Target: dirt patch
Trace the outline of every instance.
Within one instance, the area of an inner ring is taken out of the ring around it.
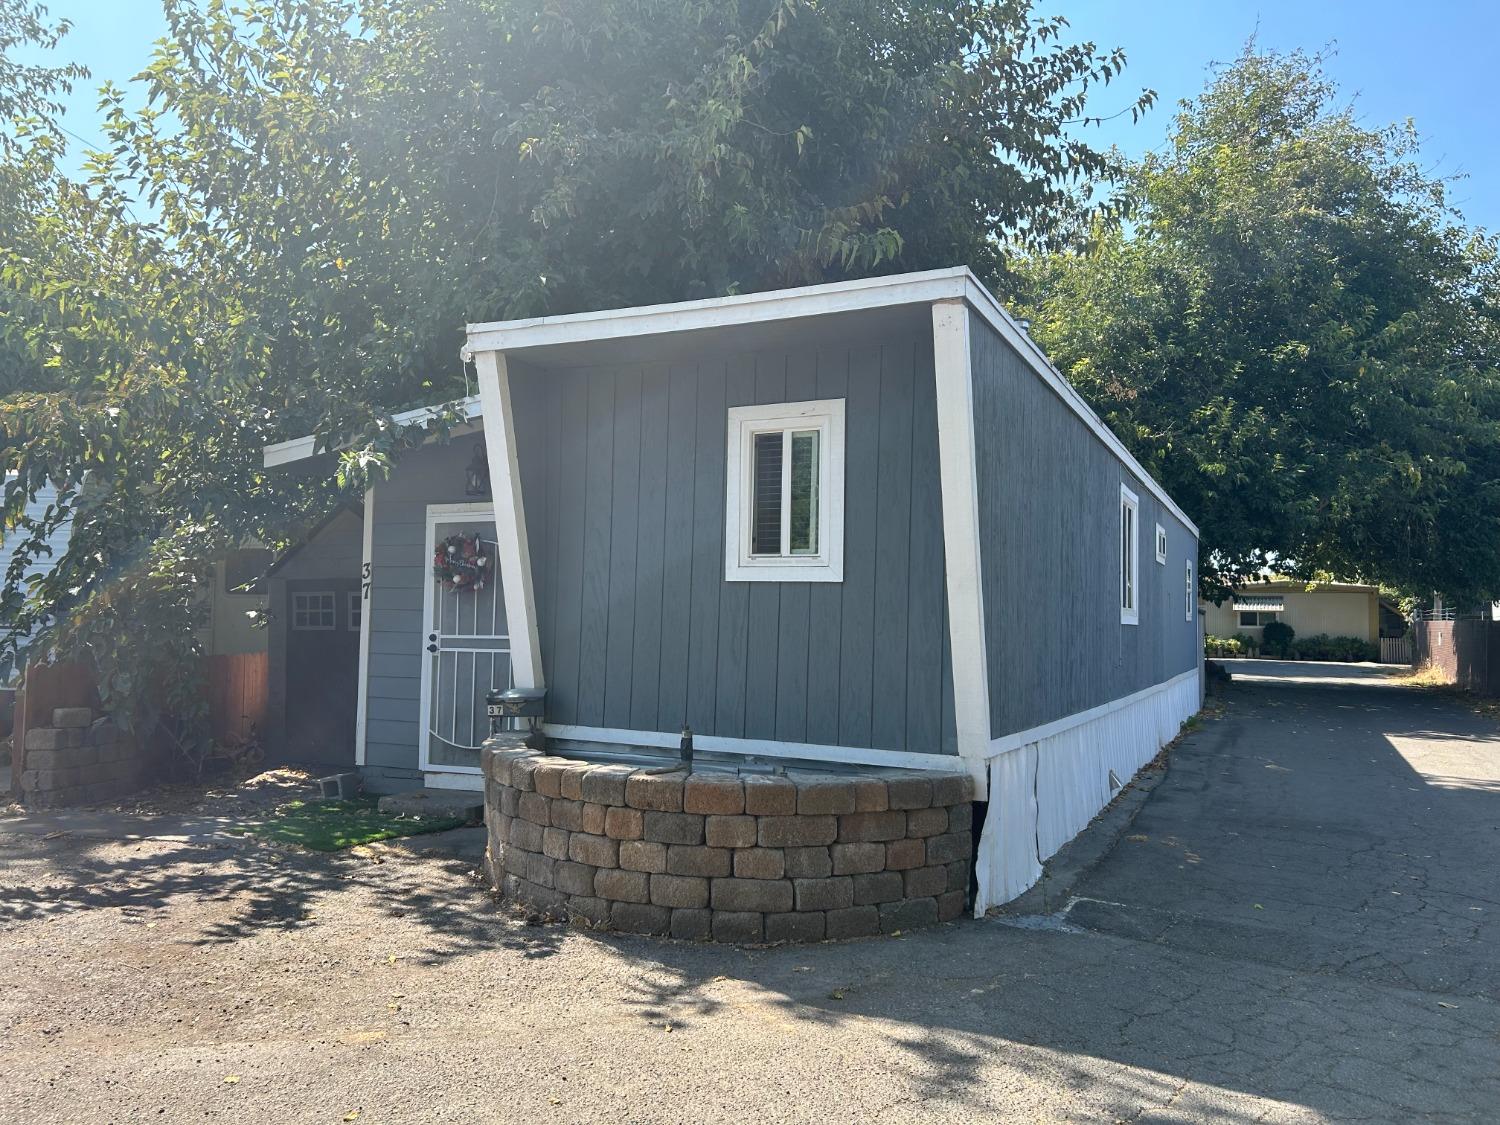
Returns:
[[[236,817],[263,814],[292,800],[304,800],[318,795],[317,775],[310,770],[296,767],[281,767],[258,772],[250,776],[165,784],[133,794],[115,801],[83,806],[88,809],[135,815],[169,814]],[[0,811],[18,813],[25,811],[23,805],[0,806]]]

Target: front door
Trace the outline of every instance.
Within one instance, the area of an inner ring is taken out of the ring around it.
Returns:
[[[509,638],[495,552],[496,527],[491,504],[429,505],[426,537],[428,573],[421,639],[423,662],[421,701],[421,767],[432,773],[479,775],[480,749],[489,732],[484,699],[491,689],[512,687]]]

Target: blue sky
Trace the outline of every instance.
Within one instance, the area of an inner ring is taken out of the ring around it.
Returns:
[[[1373,126],[1413,118],[1422,136],[1425,163],[1435,174],[1468,176],[1452,188],[1451,198],[1474,224],[1500,229],[1500,147],[1494,111],[1493,50],[1500,37],[1500,4],[1475,0],[1430,0],[1426,4],[1374,0],[1039,0],[1039,10],[1065,13],[1078,39],[1125,48],[1131,61],[1120,85],[1101,94],[1090,110],[1104,115],[1128,103],[1132,91],[1149,86],[1161,95],[1157,108],[1134,126],[1127,116],[1090,133],[1134,156],[1163,144],[1177,101],[1201,90],[1213,63],[1232,60],[1252,33],[1264,47],[1281,50],[1335,48],[1327,68],[1366,124]],[[75,23],[62,50],[88,66],[95,77],[73,94],[64,126],[88,139],[99,137],[95,87],[106,78],[122,84],[147,64],[154,40],[166,32],[158,0],[49,0],[52,13]]]

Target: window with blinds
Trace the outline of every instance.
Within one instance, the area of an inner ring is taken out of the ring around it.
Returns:
[[[726,476],[726,579],[733,581],[842,581],[843,399],[734,408],[729,411],[729,460]]]

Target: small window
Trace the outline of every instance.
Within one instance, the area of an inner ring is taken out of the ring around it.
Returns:
[[[1166,529],[1159,523],[1155,525],[1156,561],[1160,564],[1165,564],[1167,560],[1168,546]]]
[[[242,548],[230,551],[224,558],[223,593],[228,595],[257,596],[264,595],[266,591],[265,575],[273,560],[273,552],[263,548]]]
[[[1241,628],[1258,628],[1275,621],[1279,619],[1279,614],[1274,611],[1265,611],[1243,610],[1238,612],[1238,620]]]
[[[842,581],[844,400],[839,399],[730,409],[728,416],[728,460],[726,476],[726,581]]]
[[[336,600],[334,592],[294,592],[292,596],[292,629],[297,630],[333,630],[336,626]]]
[[[347,603],[346,628],[351,631],[359,631],[362,626],[362,591],[350,591],[347,595]]]
[[[1138,524],[1139,501],[1136,494],[1122,484],[1120,493],[1120,623],[1134,625],[1139,623],[1138,584],[1139,539]]]
[[[1192,561],[1189,559],[1185,561],[1185,620],[1193,622],[1196,598]]]

